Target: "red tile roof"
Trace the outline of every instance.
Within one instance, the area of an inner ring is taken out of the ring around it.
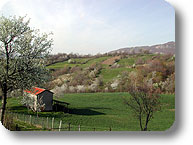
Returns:
[[[31,89],[33,90],[24,90],[24,92],[25,92],[37,95],[43,92],[44,91],[46,90],[41,88],[35,87],[33,88]]]

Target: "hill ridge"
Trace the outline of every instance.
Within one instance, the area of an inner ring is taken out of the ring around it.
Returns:
[[[175,54],[175,42],[173,41],[169,41],[169,42],[161,44],[159,44],[148,46],[139,46],[131,47],[119,48],[119,49],[108,52],[109,54],[122,53],[130,54],[143,52],[157,54]]]

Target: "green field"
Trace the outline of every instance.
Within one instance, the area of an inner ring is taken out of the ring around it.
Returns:
[[[136,62],[139,58],[145,61],[152,58],[152,57],[156,55],[154,54],[145,54],[147,55],[139,56],[130,56],[127,58],[119,59],[121,60],[117,63],[121,65],[121,67],[132,66],[135,62],[136,64]]]
[[[80,125],[82,126],[83,130],[93,130],[94,127],[97,130],[103,130],[101,131],[107,130],[110,126],[112,129],[112,131],[138,131],[140,130],[138,121],[133,115],[130,109],[123,102],[123,97],[128,99],[129,95],[128,93],[78,93],[76,94],[65,94],[64,97],[58,98],[58,100],[63,101],[70,103],[69,108],[70,106],[70,113],[56,112],[42,112],[38,115],[46,118],[47,117],[54,117],[58,120],[61,120],[66,123],[70,123],[77,126]],[[161,95],[162,110],[154,114],[154,118],[149,122],[148,130],[155,131],[161,131],[166,130],[171,127],[175,119],[175,95]],[[8,107],[11,111],[20,113],[31,114],[35,116],[35,114],[30,111],[27,111],[25,107],[20,104],[20,98],[8,98]]]
[[[117,76],[122,74],[122,72],[128,72],[133,70],[129,68],[125,68],[121,67],[121,68],[106,69],[102,69],[100,74],[103,78],[103,80],[105,83],[111,81],[112,79],[117,77]]]

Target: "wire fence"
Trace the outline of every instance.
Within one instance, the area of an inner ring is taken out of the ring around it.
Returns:
[[[8,114],[12,116],[13,120],[21,122],[29,125],[30,126],[34,126],[34,128],[31,128],[31,130],[38,130],[53,131],[112,131],[112,129],[110,126],[109,128],[97,127],[84,126],[80,124],[79,125],[75,125],[68,122],[63,121],[65,120],[60,120],[59,118],[49,117],[43,117],[34,115],[30,115],[18,113],[10,112],[5,112]],[[16,129],[17,131],[17,126]],[[29,130],[30,130],[30,129],[26,129]]]

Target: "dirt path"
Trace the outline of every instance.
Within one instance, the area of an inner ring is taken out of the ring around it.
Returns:
[[[115,61],[121,59],[121,56],[114,56],[116,57],[112,57],[102,62],[102,64],[104,64],[111,65],[115,63]]]

